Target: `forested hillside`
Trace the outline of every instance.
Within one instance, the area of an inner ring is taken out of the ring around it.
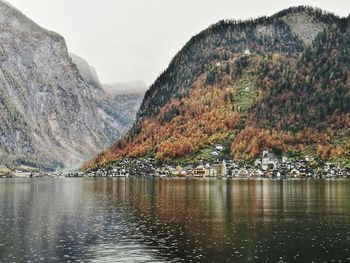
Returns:
[[[350,92],[349,53],[349,18],[340,18],[317,9],[306,7],[298,7],[284,10],[276,15],[243,22],[238,21],[221,21],[191,39],[171,62],[168,68],[156,81],[147,92],[138,115],[137,122],[127,136],[102,153],[94,160],[87,164],[86,168],[93,168],[126,157],[154,156],[159,161],[188,161],[203,157],[213,145],[220,144],[225,146],[226,157],[249,160],[257,156],[265,146],[272,149],[277,153],[295,156],[306,154],[314,154],[324,159],[334,159],[348,164],[349,150],[349,96]]]
[[[350,45],[349,20],[343,19],[337,23],[333,23],[328,29],[318,35],[312,45],[307,47],[297,60],[278,55],[266,55],[261,63],[257,80],[262,96],[254,102],[250,110],[248,125],[234,142],[232,146],[233,151],[239,158],[243,152],[255,157],[259,150],[267,145],[271,147],[279,147],[284,151],[290,151],[303,152],[309,147],[308,151],[315,152],[324,159],[345,158],[349,157],[350,105]],[[254,149],[254,143],[248,144],[240,141],[258,141],[261,146]],[[264,143],[264,139],[271,139],[270,143]],[[259,129],[252,130],[252,127],[258,127]],[[242,147],[243,143],[248,145]]]

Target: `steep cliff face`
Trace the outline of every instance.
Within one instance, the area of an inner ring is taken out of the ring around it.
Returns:
[[[70,54],[71,59],[77,67],[81,76],[93,89],[91,89],[98,110],[103,120],[113,127],[115,135],[111,135],[114,137],[116,136],[120,137],[121,134],[125,134],[132,126],[135,120],[137,112],[141,104],[147,86],[141,81],[134,81],[127,83],[118,83],[109,85],[100,83],[97,72],[96,72],[95,68],[90,65],[82,58],[74,54]],[[113,141],[112,137],[109,141]]]
[[[93,66],[89,65],[87,61],[79,56],[72,53],[68,53],[71,58],[73,62],[77,67],[83,79],[91,86],[96,88],[97,89],[101,89],[102,87],[97,73],[95,68]]]
[[[70,56],[75,64],[76,64],[79,71],[84,80],[87,81],[90,86],[94,87],[93,92],[93,96],[97,104],[97,107],[102,115],[101,115],[104,120],[114,127],[116,134],[124,134],[131,128],[135,121],[137,113],[144,97],[147,87],[142,80],[131,81],[124,83],[122,82],[110,84],[101,84],[96,71],[95,68],[90,65],[82,58],[71,53]]]
[[[312,154],[324,159],[341,161],[350,165],[350,148],[349,131],[350,127],[349,100],[350,96],[349,75],[349,18],[340,18],[317,9],[306,7],[297,7],[284,10],[272,16],[242,22],[230,21],[222,21],[194,36],[174,58],[167,69],[160,76],[146,93],[137,118],[136,124],[124,139],[118,141],[111,147],[100,154],[84,167],[92,168],[112,162],[124,157],[135,157],[152,156],[161,161],[191,161],[210,157],[210,151],[216,143],[224,146],[224,158],[251,159],[257,156],[264,147],[272,148],[291,156]]]
[[[128,127],[124,118],[118,112],[113,100],[105,93],[94,74],[89,76],[90,72],[85,71],[79,72],[78,68],[69,55],[64,39],[59,35],[42,28],[4,1],[0,1],[0,8],[0,162],[12,167],[19,165],[29,165],[49,169],[76,167],[118,138]]]

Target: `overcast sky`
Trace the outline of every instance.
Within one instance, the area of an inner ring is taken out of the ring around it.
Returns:
[[[212,24],[222,19],[242,19],[253,18],[264,15],[270,15],[287,7],[299,5],[307,5],[316,6],[342,16],[347,16],[350,12],[350,0],[209,0],[56,0],[7,0],[41,26],[56,32],[65,37],[69,50],[87,60],[97,71],[102,82],[107,83],[143,79],[149,86],[161,72],[166,69],[171,59],[191,37]]]

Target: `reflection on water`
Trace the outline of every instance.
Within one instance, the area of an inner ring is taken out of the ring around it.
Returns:
[[[20,180],[8,179],[0,180],[0,262],[192,262],[338,262],[350,261],[350,181],[284,181],[262,180],[171,180],[167,179],[157,180],[142,178],[116,179],[48,179]]]

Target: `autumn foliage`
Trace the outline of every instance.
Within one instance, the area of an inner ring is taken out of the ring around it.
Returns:
[[[317,17],[326,23],[326,27],[309,47],[304,45],[277,16],[264,22],[276,29],[275,36],[270,39],[260,37],[251,30],[253,25],[259,21],[245,23],[237,27],[235,23],[220,23],[197,37],[192,39],[170,64],[169,68],[159,77],[146,94],[135,127],[127,135],[86,165],[91,168],[125,157],[137,157],[152,156],[159,160],[169,160],[185,156],[218,140],[220,134],[228,134],[235,136],[231,144],[231,156],[236,159],[251,159],[259,155],[264,148],[274,149],[287,154],[304,154],[308,152],[322,159],[349,158],[350,116],[350,41],[349,33],[350,22],[348,18],[341,21],[332,16],[316,12]],[[241,52],[247,48],[252,52],[247,56]]]
[[[151,153],[155,154],[156,159],[161,160],[169,160],[175,158],[184,156],[192,151],[212,142],[211,137],[220,132],[225,132],[235,129],[239,123],[240,119],[239,113],[232,111],[232,104],[230,100],[231,89],[223,89],[213,86],[205,87],[204,80],[200,78],[191,90],[188,96],[181,99],[173,99],[158,111],[160,112],[154,118],[144,118],[138,127],[137,131],[128,137],[120,140],[111,147],[99,155],[93,162],[102,164],[124,157],[141,157]],[[92,162],[88,165],[93,166]]]
[[[329,143],[329,137],[325,134],[318,133],[310,129],[305,129],[297,133],[293,133],[285,131],[270,130],[248,126],[239,133],[232,143],[231,150],[234,159],[250,159],[258,156],[264,148],[272,149],[277,148],[285,152],[303,151],[306,145],[315,144],[325,145]]]
[[[341,145],[321,144],[317,145],[317,156],[322,159],[324,160],[328,160],[336,158],[341,158],[345,157],[346,158],[350,158],[350,141],[348,141],[348,142],[342,145]]]

